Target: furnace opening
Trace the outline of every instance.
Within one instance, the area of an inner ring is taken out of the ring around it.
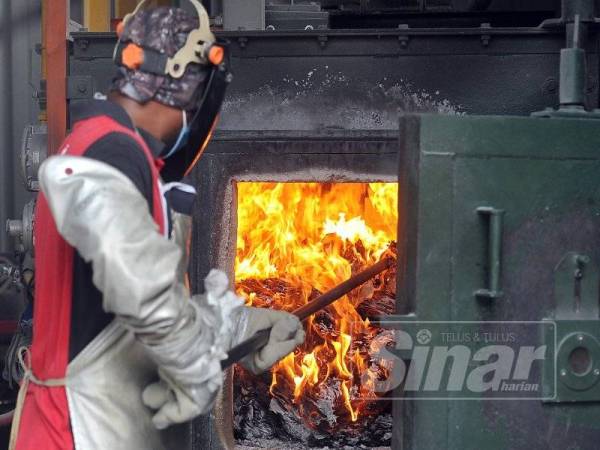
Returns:
[[[390,401],[372,399],[383,395],[374,390],[375,381],[387,378],[390,367],[383,367],[370,359],[368,352],[370,346],[385,345],[387,332],[371,324],[373,318],[394,313],[397,275],[394,266],[305,322],[307,336],[305,344],[276,365],[270,373],[256,377],[236,366],[234,380],[235,398],[234,413],[235,434],[239,443],[256,447],[273,447],[273,440],[319,447],[337,445],[389,446],[392,423]],[[292,311],[384,257],[396,255],[398,183],[289,183],[239,182],[237,186],[237,239],[235,269],[236,290],[250,305]]]

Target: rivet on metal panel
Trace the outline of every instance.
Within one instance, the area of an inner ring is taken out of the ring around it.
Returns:
[[[87,99],[92,97],[93,91],[93,78],[88,76],[73,76],[67,78],[67,98],[71,100],[76,99]]]
[[[543,94],[553,94],[557,92],[559,86],[558,81],[555,77],[548,77],[543,83],[541,89]]]
[[[85,51],[88,49],[89,45],[89,40],[87,39],[78,39],[74,42],[76,42],[76,44],[81,51]]]

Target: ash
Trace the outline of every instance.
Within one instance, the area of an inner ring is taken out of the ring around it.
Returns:
[[[259,449],[298,450],[307,448],[318,449],[385,449],[390,447],[393,422],[391,412],[391,402],[378,402],[377,412],[360,416],[356,423],[336,417],[333,410],[332,401],[339,395],[334,384],[323,387],[321,394],[314,402],[325,423],[324,427],[319,427],[319,423],[315,423],[315,429],[308,428],[289,405],[289,401],[271,396],[269,392],[270,373],[257,377],[250,374],[240,367],[236,367],[234,387],[234,433],[237,443],[236,448],[244,450]]]
[[[430,92],[420,88],[413,81],[384,76],[376,83],[365,81],[361,75],[345,73],[334,70],[327,65],[308,68],[303,77],[295,78],[289,75],[239,93],[229,92],[224,102],[219,130],[311,130],[327,128],[335,128],[365,130],[397,129],[398,111],[420,113],[434,113],[452,115],[461,115],[465,113],[463,107],[451,101],[438,91]]]

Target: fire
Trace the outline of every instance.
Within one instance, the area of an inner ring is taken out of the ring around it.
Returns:
[[[393,254],[396,237],[398,185],[394,183],[258,183],[237,183],[238,227],[235,272],[237,293],[246,298],[248,305],[292,311],[347,279],[353,274],[380,260],[384,254]],[[317,400],[324,386],[334,386],[339,395],[334,406],[337,417],[346,416],[352,423],[368,410],[368,399],[374,397],[373,387],[379,371],[372,369],[366,350],[375,334],[367,318],[359,313],[362,301],[375,303],[385,294],[389,302],[393,275],[384,273],[375,282],[365,284],[306,322],[307,338],[304,345],[278,363],[272,370],[271,395],[293,404],[297,413],[308,426],[316,426],[314,403],[305,403],[305,398]]]

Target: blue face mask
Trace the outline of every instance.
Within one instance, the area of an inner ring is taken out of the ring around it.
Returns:
[[[177,140],[163,158],[164,159],[168,158],[174,154],[186,145],[188,141],[190,132],[190,128],[187,122],[187,114],[185,110],[182,111],[183,119],[183,125],[179,133]]]

